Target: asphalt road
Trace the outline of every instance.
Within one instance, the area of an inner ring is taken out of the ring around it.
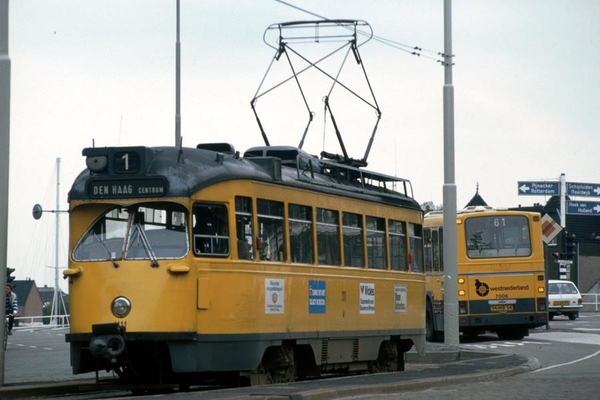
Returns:
[[[557,317],[550,325],[551,330],[541,329],[533,331],[530,336],[520,341],[499,341],[495,335],[484,336],[476,340],[462,340],[459,353],[450,351],[442,344],[428,345],[428,355],[435,353],[437,360],[446,364],[431,364],[429,360],[417,360],[415,354],[410,354],[406,372],[395,374],[364,375],[356,377],[338,379],[322,383],[298,383],[281,388],[272,387],[240,391],[229,391],[206,393],[194,392],[185,394],[187,398],[205,399],[249,396],[254,399],[270,398],[333,399],[347,398],[355,400],[375,399],[380,400],[409,398],[414,399],[480,399],[486,397],[549,399],[594,398],[596,393],[600,392],[600,380],[597,372],[600,368],[600,314],[587,313],[574,322]],[[77,376],[71,375],[68,346],[63,340],[67,329],[44,329],[29,331],[18,331],[10,338],[6,356],[5,385],[14,388],[40,383],[44,385],[69,381],[75,379],[94,380],[95,374]],[[365,391],[365,387],[382,387],[386,385],[396,387],[396,391],[382,393],[380,389]],[[459,354],[464,360],[456,363],[448,363]],[[343,389],[357,385],[363,389],[354,391]],[[417,385],[401,386],[401,382],[421,383]],[[475,360],[465,360],[467,354],[475,355]],[[110,378],[111,374],[103,373],[100,379]],[[123,396],[123,392],[106,396]],[[105,398],[80,396],[71,398]],[[486,358],[480,358],[480,354],[488,354]]]

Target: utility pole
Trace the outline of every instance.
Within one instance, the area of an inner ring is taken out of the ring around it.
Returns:
[[[444,278],[444,322],[445,344],[454,349],[458,350],[459,346],[458,306],[457,259],[456,219],[457,209],[455,174],[454,104],[454,89],[452,81],[452,67],[453,63],[452,42],[452,25],[451,0],[444,0],[444,63],[445,79],[443,91],[444,141],[444,176],[443,199],[443,243]]]
[[[8,44],[9,0],[0,0],[0,280],[6,283],[7,259],[8,204],[9,196],[9,169],[10,129],[10,88],[11,64],[8,49]],[[0,347],[0,386],[4,385],[5,357],[5,352],[2,345]],[[5,332],[5,325],[3,322],[0,326],[0,332],[2,339]]]
[[[180,102],[181,92],[180,88],[181,84],[181,79],[180,72],[181,68],[180,29],[180,0],[177,0],[176,7],[176,104],[175,127],[175,147],[181,147],[181,106]]]

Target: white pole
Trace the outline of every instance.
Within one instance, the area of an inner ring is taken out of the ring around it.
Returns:
[[[0,0],[0,279],[6,282],[7,256],[8,205],[9,195],[9,156],[10,142],[9,138],[10,128],[10,87],[11,65],[8,49],[8,40],[9,4],[8,0]],[[0,385],[4,385],[5,357],[3,346],[0,346]],[[0,326],[0,333],[4,335],[5,326],[3,322]]]
[[[181,61],[180,36],[180,0],[177,0],[176,9],[176,105],[175,128],[175,146],[180,148],[181,144],[181,106],[180,101],[181,93],[180,89],[181,81],[180,71],[181,67],[180,65]]]
[[[560,214],[561,212],[560,219],[560,224],[562,228],[566,228],[566,178],[565,173],[561,173],[560,178]]]
[[[451,0],[444,0],[444,7],[444,60],[445,80],[443,92],[444,118],[444,176],[443,199],[443,224],[444,230],[443,234],[444,266],[445,273],[444,280],[444,322],[445,344],[450,347],[459,350],[459,322],[458,307],[457,256],[456,221],[457,207],[455,178],[454,119],[454,89],[452,81],[452,69],[453,61],[451,29],[452,27]]]
[[[59,217],[60,203],[59,197],[60,189],[60,158],[56,158],[56,190],[55,235],[55,264],[54,262],[55,278],[51,317],[51,323],[57,325],[57,317],[59,313],[59,303],[58,299],[59,295],[59,256]]]

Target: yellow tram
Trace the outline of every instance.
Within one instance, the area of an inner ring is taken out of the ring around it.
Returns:
[[[423,256],[423,215],[409,181],[314,157],[295,147],[274,146],[251,148],[242,155],[229,144],[212,143],[190,148],[164,147],[112,147],[83,149],[87,168],[77,177],[69,193],[70,214],[69,267],[63,272],[69,282],[71,327],[66,339],[70,343],[72,369],[75,374],[111,369],[128,382],[191,384],[209,378],[241,378],[250,382],[287,382],[328,372],[404,370],[404,354],[414,346],[421,352],[425,341],[425,278]]]

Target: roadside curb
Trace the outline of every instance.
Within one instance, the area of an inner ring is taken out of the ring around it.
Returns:
[[[290,396],[283,396],[279,394],[239,396],[221,400],[279,400],[285,397],[294,400],[330,400],[355,396],[387,394],[446,386],[455,384],[481,382],[503,378],[538,369],[542,366],[537,359],[533,357],[528,357],[528,361],[523,365],[482,372],[452,376],[432,378],[426,378],[386,384],[347,386],[340,388],[319,389],[296,393]],[[485,357],[502,357],[507,355],[486,353],[480,352],[471,352],[481,355],[480,357],[473,357],[470,359]],[[456,357],[461,357],[458,353]]]
[[[403,380],[389,383],[378,383],[316,389],[284,394],[279,393],[243,395],[233,395],[222,400],[279,400],[285,398],[296,400],[327,400],[364,395],[387,394],[464,383],[479,382],[497,379],[540,369],[541,365],[537,359],[532,357],[527,357],[527,362],[515,366],[493,369],[487,371],[435,377]],[[111,384],[98,384],[94,379],[64,382],[23,384],[12,384],[0,387],[0,399],[5,400],[19,399],[40,396],[49,396],[72,395],[111,389]],[[437,351],[420,355],[416,353],[407,353],[407,362],[416,365],[431,365],[441,369],[446,364],[454,364],[484,358],[494,361],[510,355],[500,353],[473,351],[441,351]]]

